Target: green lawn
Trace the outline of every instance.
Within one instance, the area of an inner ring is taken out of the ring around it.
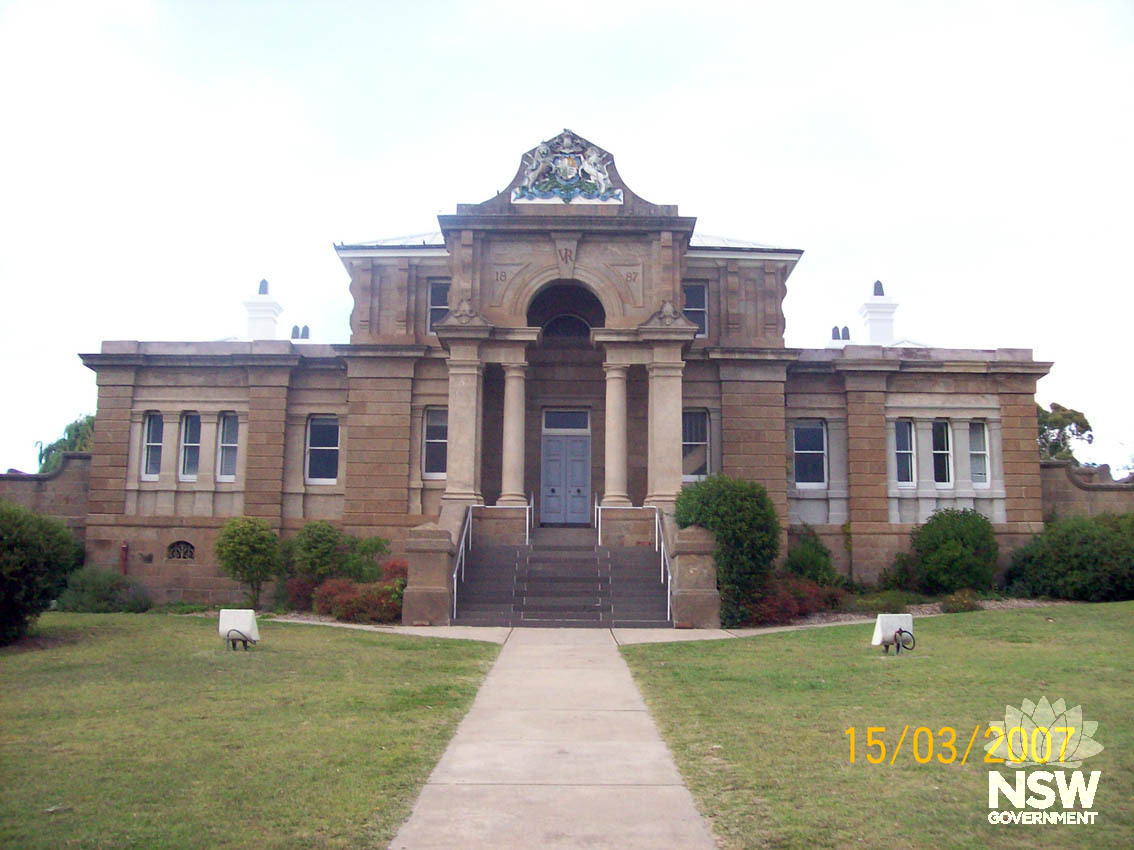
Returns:
[[[916,620],[917,650],[895,657],[868,646],[873,625],[833,627],[723,641],[625,647],[623,653],[701,809],[725,848],[786,847],[1130,847],[1134,830],[1134,602],[958,614]],[[1019,707],[1025,698],[1037,702],[1042,696],[1082,705],[1085,719],[1099,721],[1095,739],[1106,749],[1083,764],[1084,769],[1103,771],[1092,810],[1099,812],[1096,825],[989,825],[988,776],[981,738],[966,764],[916,763],[907,737],[893,767],[888,763],[904,727],[957,728],[959,761],[975,727],[1004,716],[1006,704]],[[886,763],[868,764],[865,757],[866,726],[885,726]],[[851,726],[857,727],[857,763],[849,763]]]
[[[387,846],[473,698],[499,647],[492,645],[261,621],[261,644],[250,652],[224,650],[213,617],[45,614],[36,630],[47,648],[0,651],[0,848],[303,848]]]

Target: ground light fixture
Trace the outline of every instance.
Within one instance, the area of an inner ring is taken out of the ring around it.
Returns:
[[[896,654],[900,654],[903,649],[910,651],[914,649],[915,643],[913,632],[913,615],[908,613],[896,614],[883,614],[877,615],[872,641],[872,646],[882,646],[884,651],[888,654],[890,646],[894,645]]]
[[[259,636],[254,609],[221,609],[219,613],[218,631],[222,639],[235,651],[238,643],[242,644],[246,652],[251,644],[255,645],[259,640]]]

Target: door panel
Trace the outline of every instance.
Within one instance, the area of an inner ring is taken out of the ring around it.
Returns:
[[[566,468],[566,488],[567,492],[566,523],[590,523],[590,436],[571,436],[566,438],[567,461]]]
[[[542,439],[540,522],[545,523],[566,523],[566,501],[565,497],[566,485],[565,444],[567,437],[546,435]]]
[[[541,447],[541,487],[540,522],[548,524],[589,524],[591,518],[590,493],[590,435],[569,436],[563,435],[543,435]]]

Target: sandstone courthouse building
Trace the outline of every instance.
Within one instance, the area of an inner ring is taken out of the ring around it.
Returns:
[[[217,576],[212,553],[216,532],[228,516],[260,516],[287,535],[311,519],[329,519],[352,533],[385,535],[412,560],[406,622],[445,622],[451,614],[451,568],[469,504],[500,506],[477,512],[477,545],[523,544],[525,524],[593,526],[600,515],[613,543],[653,543],[655,506],[669,512],[683,483],[718,471],[765,485],[785,527],[808,523],[824,537],[843,569],[867,581],[908,545],[909,531],[940,507],[976,508],[993,522],[1003,547],[1041,529],[1042,509],[1033,392],[1051,364],[1034,362],[1029,350],[956,350],[857,344],[816,349],[785,348],[782,301],[801,251],[700,236],[694,218],[642,199],[624,184],[610,154],[568,130],[528,151],[508,189],[480,204],[459,204],[432,236],[338,246],[353,296],[349,345],[302,344],[274,339],[209,343],[109,342],[82,361],[97,373],[98,403],[86,533],[89,562],[137,574],[162,598],[233,601],[242,595],[235,584]],[[701,545],[665,518],[661,531],[674,562],[672,619],[711,625],[715,593]],[[868,319],[884,320],[893,303],[880,294]]]

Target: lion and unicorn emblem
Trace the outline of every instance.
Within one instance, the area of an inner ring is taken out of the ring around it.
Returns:
[[[568,129],[558,136],[537,146],[524,162],[525,171],[523,181],[512,191],[512,203],[623,203],[623,191],[613,186],[608,170],[610,155],[577,136]]]

